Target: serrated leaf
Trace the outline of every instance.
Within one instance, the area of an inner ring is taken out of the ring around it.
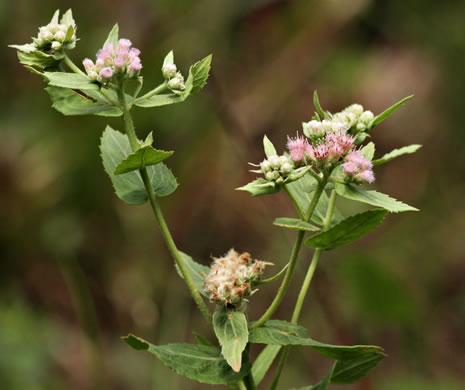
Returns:
[[[118,38],[119,31],[119,27],[118,24],[115,24],[109,34],[107,38],[102,47],[104,48],[107,44],[112,43],[116,49],[118,43],[119,36]]]
[[[155,165],[165,160],[171,156],[174,152],[170,151],[166,151],[154,149],[152,146],[144,146],[140,148],[135,152],[131,154],[118,164],[114,172],[115,175],[125,174],[126,173],[142,169],[148,166]]]
[[[211,65],[212,56],[211,54],[199,61],[192,66],[189,71],[189,75],[188,79],[186,83],[186,88],[188,82],[189,84],[189,80],[192,76],[192,88],[190,92],[190,96],[194,94],[201,90],[205,85],[208,78]]]
[[[329,115],[323,110],[320,104],[317,91],[315,89],[314,93],[314,97],[313,99],[314,105],[318,115],[325,119],[330,119]]]
[[[353,359],[361,355],[376,351],[382,351],[382,348],[375,346],[360,345],[350,346],[340,346],[321,343],[308,337],[305,329],[301,326],[284,321],[276,320],[270,320],[262,327],[256,328],[251,330],[249,336],[249,342],[253,343],[277,345],[288,346],[308,346],[325,356],[331,358],[341,360]]]
[[[305,220],[309,219],[307,213],[314,193],[313,190],[316,189],[318,183],[316,181],[312,176],[307,174],[300,179],[294,182],[286,184],[286,190],[291,194],[291,198],[294,202],[295,208],[301,219]],[[317,224],[322,225],[325,217],[327,208],[329,203],[329,199],[325,191],[323,192],[311,217],[311,221]],[[341,212],[335,206],[331,222],[331,226],[343,219]],[[309,189],[312,192],[308,192]]]
[[[279,345],[267,345],[261,352],[254,362],[252,366],[251,372],[254,380],[255,385],[257,385],[261,382],[268,371],[279,352],[282,347]]]
[[[121,133],[107,126],[102,136],[101,140],[100,149],[104,167],[112,182],[116,194],[120,199],[129,204],[138,205],[145,203],[148,200],[145,188],[141,178],[139,172],[133,171],[123,175],[114,175],[115,169],[119,163],[132,153],[129,141],[127,135]],[[160,197],[170,195],[177,187],[177,183],[173,173],[162,163],[146,167],[151,183],[153,191]]]
[[[122,115],[122,110],[111,105],[95,101],[84,94],[80,94],[70,89],[51,86],[45,88],[53,103],[51,106],[64,115],[93,115],[113,117],[117,117]]]
[[[237,382],[250,372],[250,363],[245,363],[239,373],[234,372],[223,358],[220,353],[219,349],[213,346],[189,344],[170,344],[162,346],[156,346],[140,338],[130,334],[122,338],[128,345],[137,350],[144,350],[154,355],[170,368],[178,374],[201,383],[212,384],[221,384],[225,385]]]
[[[422,145],[416,144],[411,144],[413,145],[406,146],[398,149],[394,149],[394,150],[386,154],[379,159],[371,161],[374,166],[380,165],[392,160],[393,159],[401,156],[407,154],[411,154],[415,152],[422,147]]]
[[[375,351],[367,354],[361,355],[353,359],[347,360],[338,360],[333,367],[333,374],[331,380],[331,384],[350,384],[365,376],[381,362],[386,356],[385,354],[379,351]]]
[[[70,25],[75,25],[75,20],[73,19],[72,10],[70,9],[68,9],[63,15],[60,21],[61,24]]]
[[[88,77],[80,74],[61,72],[44,72],[40,74],[48,80],[48,85],[59,87],[72,89],[89,90],[100,90],[99,86],[91,81]]]
[[[276,218],[273,223],[274,225],[294,230],[307,231],[318,231],[321,229],[311,224],[296,218],[288,218],[282,217],[284,218]]]
[[[346,198],[386,209],[387,210],[393,213],[411,211],[418,211],[418,209],[408,205],[388,196],[388,195],[372,190],[362,190],[350,184],[346,184],[336,183],[335,189],[338,195]]]
[[[375,152],[375,145],[373,142],[369,142],[368,144],[361,148],[360,152],[365,158],[366,159],[370,161],[373,159]]]
[[[386,119],[405,103],[413,97],[413,95],[411,95],[404,98],[392,106],[387,109],[383,112],[375,117],[373,119],[368,125],[368,129],[371,129]]]
[[[264,150],[266,157],[275,156],[277,155],[277,152],[274,146],[267,136],[265,135],[263,139]]]
[[[235,372],[240,372],[242,361],[242,354],[248,342],[248,328],[246,316],[242,312],[230,310],[226,308],[222,307],[213,314],[213,328],[222,348],[222,354],[228,363]]]
[[[205,291],[203,287],[204,283],[204,275],[208,275],[210,271],[209,267],[198,263],[195,261],[188,255],[182,252],[180,252],[183,261],[194,284],[198,292],[205,296],[207,298],[209,298],[209,294]],[[176,264],[176,269],[180,277],[183,278],[182,274],[180,271],[178,266]]]
[[[51,68],[59,63],[64,56],[57,53],[53,55],[47,54],[40,51],[36,51],[28,53],[18,51],[17,54],[19,60],[21,64],[28,66],[35,66],[41,69]],[[11,47],[17,47],[19,46],[13,45]]]
[[[263,178],[259,178],[244,186],[236,188],[236,190],[245,191],[249,192],[253,196],[257,196],[268,195],[276,193],[280,191],[280,187],[273,182],[269,182]]]
[[[383,209],[379,209],[375,210],[370,210],[347,218],[342,221],[328,230],[314,235],[305,241],[305,244],[310,247],[325,250],[330,250],[353,242],[374,230],[384,218],[388,211]]]

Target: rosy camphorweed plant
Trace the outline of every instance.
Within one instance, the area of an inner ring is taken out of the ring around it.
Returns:
[[[322,110],[315,91],[314,102],[316,111],[311,120],[302,124],[302,133],[288,137],[286,148],[280,155],[268,137],[264,137],[265,160],[257,164],[251,164],[261,177],[240,188],[254,196],[269,195],[284,191],[294,206],[298,217],[276,218],[275,225],[296,231],[295,242],[288,261],[272,278],[262,279],[265,268],[274,264],[255,259],[248,252],[240,253],[231,248],[225,255],[214,258],[210,268],[200,264],[178,249],[171,235],[161,209],[159,199],[172,193],[177,187],[176,177],[164,163],[174,152],[154,149],[152,132],[143,141],[137,137],[131,113],[133,106],[149,108],[182,102],[203,88],[207,81],[211,60],[209,56],[191,66],[186,80],[176,66],[172,51],[166,56],[161,71],[165,82],[140,96],[143,85],[141,53],[128,39],[119,38],[118,25],[114,26],[95,58],[84,58],[80,69],[66,53],[75,47],[77,28],[70,9],[60,19],[58,10],[48,25],[41,28],[31,44],[10,46],[18,50],[19,61],[29,70],[43,77],[54,108],[65,115],[94,115],[123,118],[124,133],[107,126],[101,138],[100,150],[104,168],[110,178],[117,196],[128,205],[139,205],[149,202],[163,238],[180,274],[203,316],[212,327],[219,342],[214,344],[199,335],[197,344],[182,343],[157,346],[131,334],[122,338],[134,349],[148,351],[177,373],[198,382],[251,390],[256,389],[277,357],[281,353],[271,389],[276,389],[286,364],[290,346],[308,347],[334,361],[327,375],[316,384],[301,389],[325,390],[332,384],[352,383],[364,376],[385,358],[382,348],[370,345],[340,346],[318,342],[309,337],[305,328],[298,323],[306,296],[321,255],[325,252],[351,243],[375,229],[389,213],[417,210],[380,192],[364,189],[375,182],[374,168],[402,155],[415,152],[421,145],[412,145],[395,150],[375,160],[375,143],[366,141],[371,131],[407,101],[409,96],[377,116],[355,103],[336,114]],[[290,321],[271,319],[290,286],[302,244],[314,249],[313,255],[296,301]],[[260,284],[276,282],[282,278],[274,299],[262,315],[251,314],[259,319],[250,323],[247,303],[257,291]],[[343,216],[336,206],[338,196],[376,207],[355,215]],[[255,361],[251,361],[250,349],[252,344],[266,344]]]

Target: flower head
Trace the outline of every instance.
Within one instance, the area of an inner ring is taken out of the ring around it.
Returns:
[[[373,183],[375,179],[374,174],[372,168],[373,167],[372,163],[365,158],[359,151],[353,151],[347,155],[345,159],[346,162],[343,164],[344,172],[348,179],[360,183],[366,182],[367,183]]]
[[[290,153],[290,157],[292,161],[297,162],[304,162],[309,153],[311,147],[306,138],[301,137],[297,134],[295,138],[288,137],[287,147],[288,147]]]

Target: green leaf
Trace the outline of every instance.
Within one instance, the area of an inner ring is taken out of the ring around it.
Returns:
[[[383,208],[391,212],[398,213],[396,212],[418,211],[418,209],[396,200],[385,194],[377,192],[373,190],[365,191],[349,184],[336,183],[336,187],[335,187],[337,194],[345,198],[369,204],[374,206]]]
[[[331,380],[331,384],[350,384],[365,376],[381,362],[386,356],[385,354],[379,351],[373,351],[375,352],[368,353],[349,360],[339,360],[335,363]]]
[[[157,107],[182,102],[186,99],[183,95],[179,96],[175,94],[171,93],[169,94],[154,95],[150,97],[135,101],[135,105],[139,107],[146,107],[144,108],[153,107]]]
[[[373,165],[375,166],[386,163],[387,162],[392,160],[393,159],[406,154],[411,154],[415,152],[422,147],[422,145],[416,144],[411,144],[413,145],[406,146],[398,149],[394,149],[394,150],[386,154],[379,159],[372,161]]]
[[[213,316],[213,328],[222,348],[222,354],[228,363],[235,372],[240,372],[242,363],[242,354],[248,342],[248,327],[246,317],[244,313],[237,311],[229,310],[223,307],[216,311]]]
[[[301,219],[306,220],[308,219],[306,215],[312,199],[313,195],[318,183],[316,181],[311,175],[306,175],[297,181],[286,184],[286,190],[290,193],[296,209]],[[323,192],[311,217],[311,221],[317,224],[322,225],[325,217],[327,208],[329,203],[329,199],[325,191]],[[343,219],[342,215],[339,210],[335,206],[331,222],[331,226]]]
[[[102,136],[101,140],[100,149],[104,167],[112,182],[116,194],[120,199],[129,204],[139,205],[144,203],[148,200],[145,188],[141,178],[139,172],[133,171],[123,175],[114,175],[115,169],[120,162],[129,156],[132,152],[127,135],[121,133],[107,126]],[[166,196],[172,193],[177,187],[177,183],[175,178],[172,173],[162,162],[158,164],[147,167],[147,172],[151,182],[153,189],[157,196]]]
[[[165,56],[163,64],[163,66],[169,64],[174,64],[174,54],[172,50]]]
[[[40,51],[36,51],[28,53],[20,51],[16,53],[21,64],[28,66],[35,66],[41,69],[44,69],[52,67],[56,65],[60,62],[64,55],[60,55],[57,53],[53,55],[47,54]],[[14,47],[19,49],[20,46],[14,45],[9,46]],[[22,46],[27,46],[26,44]]]
[[[235,189],[242,191],[247,191],[253,196],[257,196],[268,195],[276,193],[280,191],[280,187],[275,184],[274,182],[270,182],[262,178],[259,178],[243,186]]]
[[[50,23],[57,24],[59,23],[59,15],[60,11],[61,10],[57,9],[52,17],[51,21],[50,22]]]
[[[343,246],[353,242],[375,229],[389,211],[382,209],[377,209],[375,210],[371,210],[349,217],[326,231],[314,235],[305,241],[305,244],[310,247],[324,250],[328,250]]]
[[[45,72],[40,74],[48,80],[48,85],[59,87],[72,89],[91,90],[100,90],[99,86],[91,81],[88,77],[80,74],[60,72]]]
[[[144,168],[148,166],[155,165],[165,160],[171,156],[175,152],[169,151],[170,152],[155,149],[151,146],[144,146],[140,148],[135,152],[131,154],[118,165],[113,173],[116,175],[124,174],[130,172]]]
[[[274,146],[267,136],[265,135],[263,139],[264,150],[266,157],[275,156],[277,155],[277,152]]]
[[[321,229],[311,224],[295,218],[276,218],[273,223],[275,225],[281,227],[283,227],[294,230],[307,231],[318,231]]]
[[[320,117],[324,118],[325,119],[330,119],[330,117],[322,108],[319,101],[318,95],[316,89],[314,92],[314,98],[313,100],[315,108]]]
[[[413,95],[411,95],[404,98],[392,106],[387,109],[383,112],[375,117],[373,119],[368,125],[368,129],[371,129],[386,119],[405,103],[413,97]]]
[[[197,332],[193,331],[192,333],[193,333],[197,340],[198,344],[203,345],[210,346],[214,346],[212,343],[203,336]]]
[[[274,360],[282,347],[279,345],[267,345],[261,352],[254,362],[252,366],[252,370],[251,370],[255,385],[257,385],[261,382],[268,371]]]
[[[186,82],[186,90],[189,84],[192,79],[192,87],[190,91],[190,95],[194,94],[201,90],[205,85],[208,78],[211,65],[212,55],[208,55],[208,56],[194,64],[189,71],[189,76]]]
[[[70,9],[68,9],[63,15],[60,21],[61,24],[70,25],[75,25],[75,20],[73,19],[72,10]]]
[[[369,142],[369,143],[362,148],[361,148],[360,152],[366,159],[370,161],[373,159],[375,152],[375,145],[373,142]]]
[[[167,366],[180,375],[199,382],[209,384],[221,384],[226,385],[238,382],[250,371],[250,363],[245,363],[239,373],[232,371],[225,360],[222,357],[218,348],[211,346],[188,344],[170,344],[162,346],[155,346],[140,338],[130,334],[126,337],[122,338],[128,345],[137,350],[144,350],[149,352],[161,360]]]
[[[193,260],[190,256],[182,252],[180,252],[183,261],[187,268],[189,274],[197,290],[203,295],[209,299],[209,294],[205,291],[203,287],[205,279],[203,275],[208,275],[210,271],[209,267],[198,263]],[[176,269],[180,277],[183,278],[178,266],[176,264]]]
[[[118,24],[115,24],[109,34],[107,38],[102,47],[104,48],[107,44],[112,43],[115,47],[116,48],[118,44],[118,40],[119,28]]]
[[[97,102],[85,95],[66,88],[49,86],[45,88],[53,103],[51,106],[64,115],[89,115],[91,114],[100,116],[117,117],[122,115],[122,111],[120,109],[108,104]]]
[[[19,45],[11,44],[13,45],[8,45],[8,47],[18,50],[23,53],[27,53],[29,54],[34,52],[38,50],[37,49],[36,47],[33,43],[29,43],[27,44]]]
[[[308,346],[325,356],[331,358],[341,360],[353,359],[361,355],[376,351],[382,351],[382,348],[375,346],[358,345],[352,346],[339,346],[321,343],[309,338],[305,329],[301,326],[284,321],[276,320],[270,320],[262,327],[256,328],[250,331],[249,338],[249,343],[269,344],[273,345],[292,346]]]

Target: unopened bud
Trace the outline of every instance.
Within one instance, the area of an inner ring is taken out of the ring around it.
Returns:
[[[374,113],[368,110],[366,111],[364,111],[362,115],[360,117],[360,121],[365,122],[363,123],[368,123],[374,119]]]
[[[162,68],[162,73],[165,79],[170,79],[176,76],[177,70],[177,68],[175,64],[164,64]]]
[[[55,33],[54,37],[57,41],[61,41],[61,42],[65,40],[66,34],[66,33],[62,31],[59,31]]]

